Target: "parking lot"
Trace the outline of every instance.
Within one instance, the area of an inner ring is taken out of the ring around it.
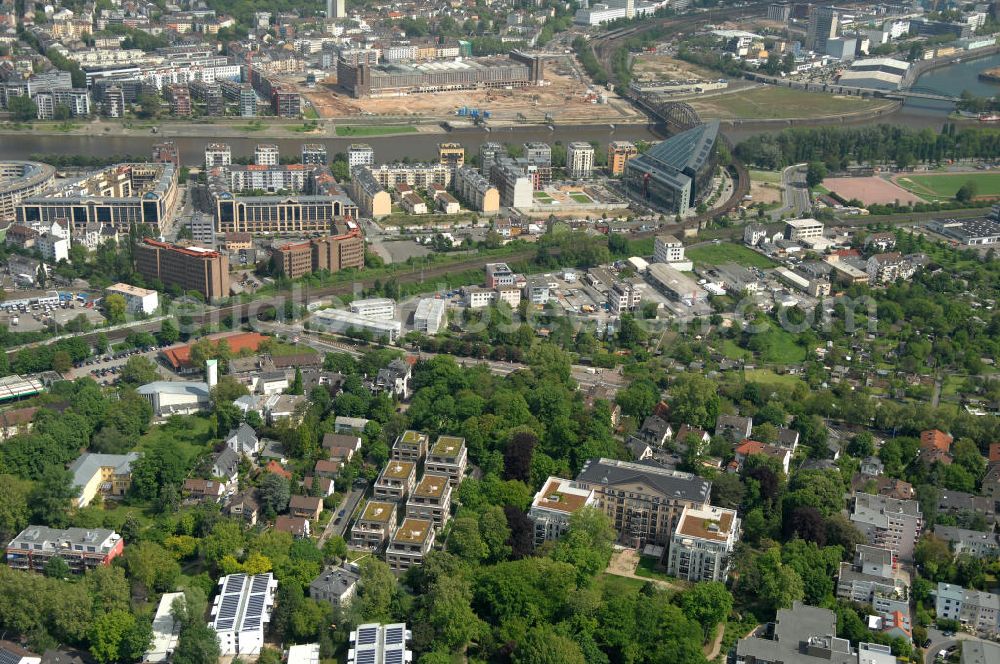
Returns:
[[[0,324],[6,325],[11,331],[17,331],[32,332],[45,330],[51,322],[60,330],[79,315],[83,315],[93,327],[105,324],[105,319],[102,314],[94,309],[84,307],[78,303],[66,303],[60,306],[52,306],[34,305],[21,310],[5,311],[0,312]]]
[[[75,364],[71,374],[73,378],[89,376],[100,384],[109,385],[117,383],[120,378],[122,369],[130,357],[137,355],[144,356],[155,364],[158,371],[164,379],[177,378],[172,372],[156,360],[162,348],[150,347],[141,349],[132,349],[116,352],[109,352],[97,357]]]

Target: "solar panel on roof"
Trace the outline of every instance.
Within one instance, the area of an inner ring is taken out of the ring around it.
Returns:
[[[385,628],[385,643],[388,645],[398,644],[403,642],[403,631],[400,627]]]
[[[399,650],[394,650],[385,652],[384,656],[384,660],[385,664],[402,664],[403,660],[403,652]]]
[[[269,579],[269,575],[258,575],[253,577],[251,585],[251,593],[263,593],[267,590]]]
[[[358,645],[368,645],[376,643],[377,632],[376,628],[358,629],[358,639],[357,641]]]
[[[0,664],[18,664],[21,660],[20,656],[10,652],[6,650],[0,650]]]
[[[224,631],[232,629],[234,623],[234,619],[230,618],[225,619],[217,621],[216,626],[216,631]]]

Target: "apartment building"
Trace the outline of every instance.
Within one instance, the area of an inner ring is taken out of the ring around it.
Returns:
[[[884,617],[891,616],[898,612],[909,616],[909,585],[902,575],[894,552],[886,548],[864,545],[857,545],[853,562],[841,562],[839,570],[836,593],[838,598],[873,606],[877,614]]]
[[[482,175],[473,168],[465,166],[457,170],[455,178],[455,190],[468,206],[477,211],[489,214],[499,212],[500,196],[498,189],[490,183],[489,179]]]
[[[438,528],[443,527],[450,517],[450,510],[452,494],[452,486],[447,476],[425,472],[424,476],[416,486],[406,503],[406,518],[429,520]]]
[[[65,561],[73,573],[81,573],[99,566],[107,566],[117,557],[123,553],[124,542],[120,534],[108,529],[91,529],[79,528],[57,529],[35,525],[29,525],[7,544],[6,555],[7,565],[12,568],[26,571],[43,572],[50,559],[58,557]]]
[[[369,167],[373,176],[384,189],[397,189],[402,183],[414,188],[427,189],[431,184],[436,184],[446,187],[450,186],[454,171],[446,165],[441,163],[425,164],[417,164],[395,163]]]
[[[169,102],[170,114],[177,117],[190,117],[193,111],[191,95],[187,84],[173,84],[165,86],[165,95]]]
[[[110,497],[123,497],[131,485],[131,466],[139,458],[139,454],[134,452],[126,454],[106,454],[85,452],[70,464],[69,470],[73,477],[72,484],[77,493],[74,503],[74,507],[84,507],[90,504],[98,495]]]
[[[368,167],[360,166],[352,170],[351,195],[357,204],[362,215],[371,218],[376,219],[392,214],[392,200],[390,195],[374,177]]]
[[[179,170],[181,166],[179,151],[176,143],[171,140],[166,142],[158,143],[153,145],[151,153],[151,161],[155,163],[170,163],[174,165],[174,168]]]
[[[415,464],[427,455],[429,444],[429,436],[421,432],[410,430],[406,430],[395,440],[391,453],[392,460],[408,461]]]
[[[303,144],[301,148],[301,163],[305,165],[326,165],[328,162],[327,150],[324,144],[312,143],[310,144]]]
[[[133,251],[137,270],[147,281],[158,280],[167,287],[176,286],[185,291],[195,291],[200,293],[209,301],[228,297],[230,289],[228,258],[223,254],[198,247],[183,247],[147,238],[140,244],[136,245]]]
[[[220,578],[218,584],[219,592],[212,604],[210,627],[216,632],[222,657],[236,655],[251,656],[259,654],[264,644],[264,632],[271,618],[278,582],[271,573],[250,576],[239,572]]]
[[[353,313],[370,318],[380,320],[394,320],[396,313],[396,308],[394,300],[387,298],[365,298],[350,302],[349,308]]]
[[[572,515],[584,507],[593,507],[598,505],[594,490],[577,488],[571,480],[550,476],[540,490],[535,495],[527,515],[534,525],[534,540],[536,548],[546,541],[560,539],[568,529]]]
[[[735,510],[712,506],[700,507],[684,507],[670,543],[667,569],[669,574],[690,581],[726,581],[729,571],[729,563],[740,534],[740,521]]]
[[[214,143],[206,145],[205,152],[205,165],[206,169],[229,166],[232,164],[232,158],[231,147],[227,144]]]
[[[307,190],[310,185],[318,167],[298,164],[288,165],[233,165],[227,169],[229,190],[235,192],[260,191],[271,193],[280,192],[292,192],[299,193]],[[266,160],[270,158],[265,154],[260,157]]]
[[[390,460],[383,469],[376,480],[373,494],[376,499],[390,501],[400,501],[404,499],[411,493],[415,486],[416,474],[416,463],[408,461]]]
[[[464,438],[453,436],[442,435],[438,437],[435,443],[428,450],[424,468],[425,472],[438,474],[446,476],[452,486],[457,486],[462,480],[467,464],[467,449]]]
[[[351,531],[350,540],[351,546],[359,549],[374,550],[379,550],[395,531],[397,522],[397,504],[393,502],[370,500],[353,526]]]
[[[351,144],[347,151],[349,171],[353,174],[356,168],[362,167],[367,168],[371,168],[374,164],[374,150],[369,144]]]
[[[964,626],[981,634],[992,636],[996,634],[1000,628],[1000,596],[988,592],[962,588],[962,587],[942,582],[938,584],[936,595],[936,615],[938,619],[956,620]]]
[[[681,515],[686,507],[706,509],[710,501],[711,483],[695,475],[678,471],[649,462],[637,463],[602,458],[587,460],[576,479],[575,487],[594,490],[599,506],[610,518],[623,544],[640,548],[646,544],[665,546],[669,544]]]
[[[486,288],[496,288],[502,286],[514,286],[516,275],[506,263],[487,263],[485,266],[486,280]]]
[[[922,516],[918,502],[911,500],[900,500],[884,496],[855,492],[852,503],[850,519],[854,526],[865,535],[870,545],[894,550],[901,561],[908,562],[912,561],[914,548],[922,528]]]
[[[413,660],[412,653],[406,647],[406,643],[412,639],[412,634],[403,623],[387,625],[374,623],[361,625],[350,633],[350,643],[347,658],[347,664],[399,664],[408,663]]]
[[[952,526],[935,525],[934,530],[935,536],[948,542],[955,556],[965,554],[977,558],[992,558],[1000,556],[1000,536],[993,532],[984,532]]]
[[[448,142],[438,144],[438,159],[439,163],[449,168],[453,171],[464,166],[465,160],[465,150],[461,143]]]
[[[435,535],[435,529],[432,521],[407,517],[392,536],[386,552],[386,561],[392,571],[398,574],[404,572],[411,567],[422,564],[423,559],[433,546]]]
[[[607,168],[609,172],[614,178],[624,174],[626,164],[630,159],[638,154],[638,150],[634,144],[628,141],[614,141],[608,144]]]
[[[567,146],[566,168],[568,176],[573,179],[586,179],[591,177],[593,173],[595,149],[591,144],[584,142],[572,142]]]
[[[278,146],[274,144],[257,144],[255,150],[254,163],[258,166],[278,166],[280,162],[280,154]]]
[[[530,208],[533,204],[533,193],[535,189],[534,178],[511,161],[498,161],[491,169],[490,179],[498,189],[500,205],[510,208]]]

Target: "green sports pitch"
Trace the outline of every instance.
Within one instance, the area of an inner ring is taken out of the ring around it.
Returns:
[[[975,172],[973,173],[958,173],[915,175],[900,176],[896,178],[897,184],[911,192],[926,199],[937,199],[954,198],[958,190],[967,182],[975,183],[977,197],[1000,197],[1000,172]]]

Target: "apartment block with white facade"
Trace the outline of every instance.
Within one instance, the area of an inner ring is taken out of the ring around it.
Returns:
[[[568,529],[572,515],[586,506],[596,506],[597,500],[593,490],[576,488],[571,480],[554,477],[549,477],[543,486],[534,496],[528,515],[534,524],[534,545],[539,546],[546,541],[560,539]]]
[[[728,575],[731,556],[740,534],[740,521],[735,510],[713,506],[699,507],[688,506],[684,508],[671,539],[667,569],[669,574],[691,581],[725,581]]]
[[[131,313],[139,313],[148,315],[154,313],[159,307],[157,291],[138,287],[123,283],[119,283],[108,287],[105,292],[109,295],[120,295],[124,298],[126,306],[126,310]]]

